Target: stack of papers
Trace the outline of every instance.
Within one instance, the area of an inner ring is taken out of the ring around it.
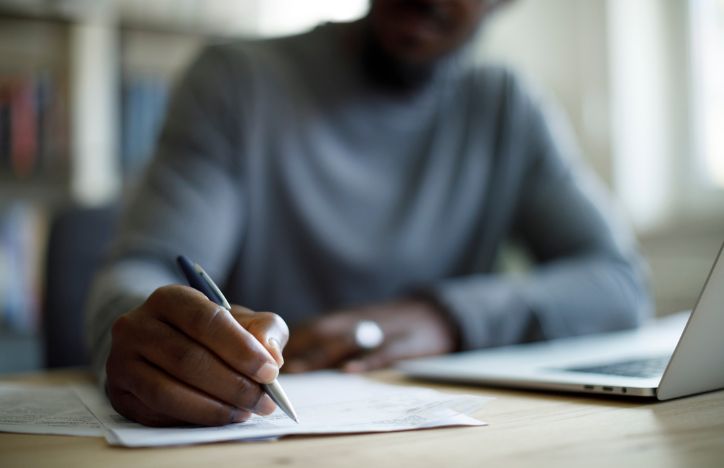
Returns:
[[[477,396],[443,393],[429,389],[381,384],[361,377],[329,372],[280,377],[280,382],[298,412],[300,423],[295,423],[279,410],[269,416],[254,416],[246,422],[218,427],[191,427],[151,428],[129,421],[115,412],[105,397],[93,387],[55,388],[8,385],[0,386],[0,431],[81,435],[104,435],[110,444],[133,447],[193,444],[220,441],[274,439],[282,436],[301,434],[332,434],[397,431],[447,426],[480,426],[486,424],[470,416],[491,399]]]

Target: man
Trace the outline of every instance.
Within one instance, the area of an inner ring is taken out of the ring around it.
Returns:
[[[190,423],[212,425],[243,421],[253,413],[266,414],[274,410],[274,403],[260,391],[259,384],[274,380],[283,361],[291,372],[339,366],[353,372],[381,367],[402,358],[629,327],[638,324],[646,310],[647,293],[629,232],[616,221],[597,185],[579,166],[557,118],[548,115],[507,71],[470,65],[466,46],[482,22],[501,2],[476,0],[372,0],[369,16],[353,24],[328,24],[298,37],[209,47],[191,67],[176,91],[154,161],[128,212],[109,261],[96,280],[90,306],[89,329],[96,367],[107,371],[107,395],[120,414],[149,425]],[[230,314],[186,286],[173,261],[181,253],[202,264],[235,304]],[[499,251],[507,239],[517,239],[538,265],[527,276],[509,277],[494,273]],[[381,346],[366,353],[355,343],[353,330],[362,321],[376,322],[385,335]]]

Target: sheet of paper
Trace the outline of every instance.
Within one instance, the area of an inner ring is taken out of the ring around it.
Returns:
[[[191,444],[230,440],[256,440],[296,434],[329,434],[397,431],[446,426],[478,426],[486,424],[470,416],[491,399],[477,396],[443,393],[425,388],[407,387],[377,383],[361,377],[329,372],[292,376],[281,376],[280,381],[299,415],[300,423],[296,424],[280,411],[265,417],[254,416],[246,422],[219,427],[150,428],[129,421],[117,414],[98,392],[81,389],[79,394],[84,403],[105,427],[107,441],[112,444],[136,447]]]
[[[95,418],[81,402],[76,394],[69,386],[58,386],[54,387],[12,384],[0,384],[0,431],[25,433],[86,436],[103,436],[102,428]]]

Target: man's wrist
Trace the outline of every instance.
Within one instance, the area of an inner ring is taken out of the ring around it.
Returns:
[[[413,295],[409,296],[409,300],[415,302],[417,307],[423,308],[429,311],[431,316],[438,318],[442,327],[445,329],[446,333],[451,339],[452,347],[451,352],[459,351],[461,348],[461,332],[460,325],[454,316],[433,291],[426,290],[422,290],[414,293]]]

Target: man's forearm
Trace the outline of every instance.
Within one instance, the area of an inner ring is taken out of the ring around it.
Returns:
[[[634,327],[650,314],[649,296],[643,275],[636,266],[630,263],[605,257],[592,256],[563,259],[545,265],[522,278],[493,275],[482,275],[450,280],[434,288],[434,295],[458,324],[461,335],[461,344],[463,349],[497,346],[541,339],[550,339]]]

